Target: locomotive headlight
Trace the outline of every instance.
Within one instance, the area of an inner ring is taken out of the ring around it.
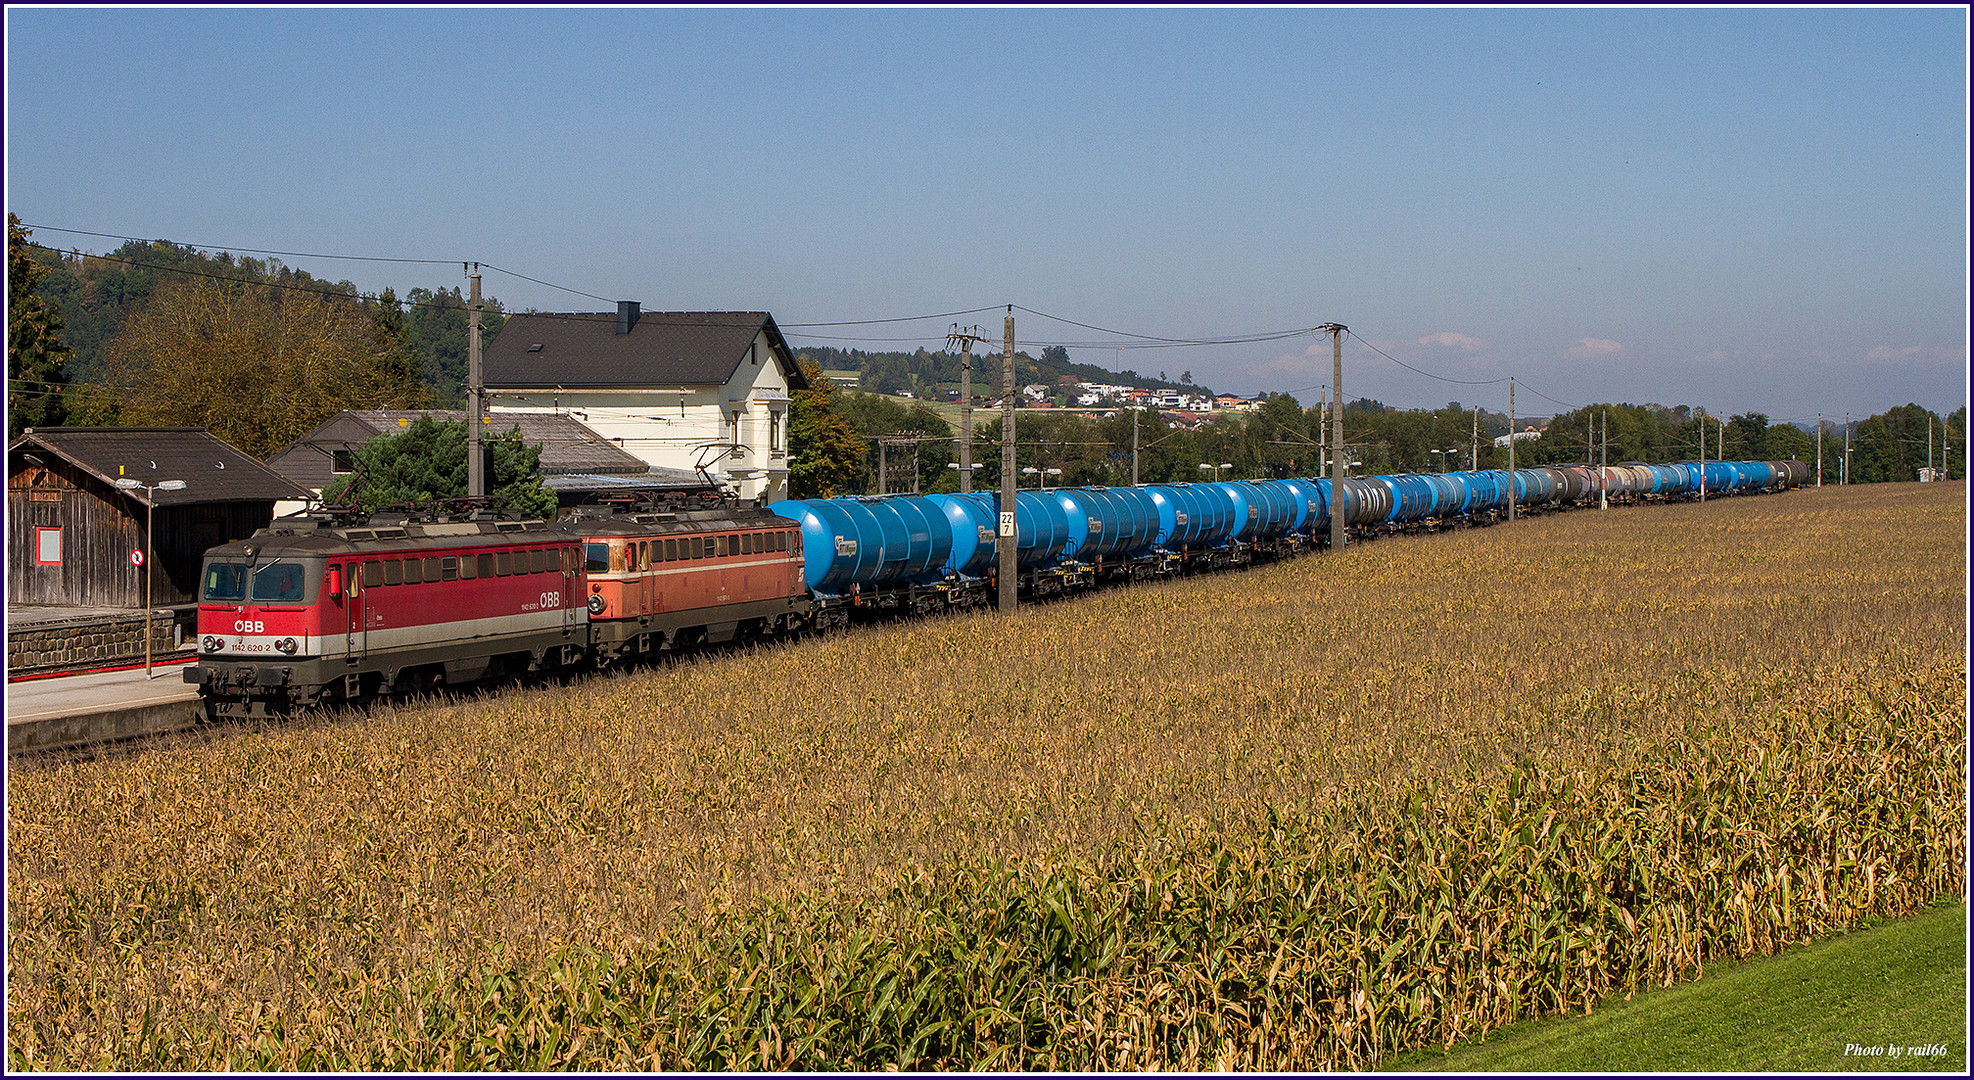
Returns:
[[[296,652],[298,644],[294,638],[288,637],[276,642],[275,647],[280,651],[286,654],[292,654]]]
[[[600,595],[593,595],[588,598],[587,607],[591,615],[599,615],[604,611],[606,604],[604,598]]]
[[[220,638],[212,636],[208,636],[203,639],[203,646],[206,652],[218,652],[222,647],[223,643]]]

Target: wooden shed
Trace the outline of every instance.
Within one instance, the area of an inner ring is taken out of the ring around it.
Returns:
[[[146,572],[151,574],[151,601],[156,607],[196,602],[202,554],[213,546],[244,538],[271,522],[276,501],[308,499],[311,493],[201,428],[27,428],[8,447],[7,535],[8,565],[7,590],[9,604],[143,608]],[[146,549],[147,510],[154,534],[145,569],[133,565],[131,552]],[[157,490],[158,483],[182,480],[182,490]],[[144,487],[118,489],[117,479],[134,480]]]

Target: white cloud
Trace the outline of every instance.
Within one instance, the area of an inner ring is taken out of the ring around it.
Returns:
[[[1440,332],[1417,339],[1417,345],[1433,345],[1459,349],[1466,352],[1478,352],[1486,349],[1485,343],[1481,340],[1453,332]]]
[[[1580,340],[1579,344],[1568,351],[1568,355],[1573,358],[1584,359],[1611,355],[1622,351],[1624,347],[1621,343],[1605,339],[1585,338]]]
[[[1880,346],[1869,351],[1864,358],[1868,362],[1882,364],[1909,364],[1921,359],[1925,350],[1919,346],[1896,347]]]

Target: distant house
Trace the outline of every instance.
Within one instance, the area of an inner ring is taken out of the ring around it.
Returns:
[[[166,606],[196,601],[202,557],[213,546],[245,538],[272,522],[276,502],[305,499],[311,493],[201,428],[54,428],[28,428],[8,446],[8,603],[141,609],[145,602],[145,575],[150,574],[153,605]],[[131,480],[152,488],[118,489],[117,480]],[[182,490],[155,490],[163,481],[182,481]],[[142,569],[130,556],[150,548]],[[147,510],[153,534],[146,544]]]
[[[504,434],[518,427],[524,442],[541,448],[540,468],[543,485],[557,492],[560,505],[567,507],[583,502],[590,495],[615,490],[704,486],[696,473],[655,467],[599,434],[570,413],[501,413],[487,429],[493,434]],[[334,477],[352,472],[354,451],[377,436],[399,432],[420,416],[429,415],[440,421],[465,421],[465,411],[433,410],[343,410],[267,459],[268,467],[318,494]]]
[[[500,429],[521,413],[578,412],[590,429],[652,466],[693,474],[702,467],[717,480],[729,480],[743,498],[776,499],[786,496],[789,452],[787,412],[793,391],[808,385],[773,319],[765,312],[643,312],[637,302],[623,301],[616,313],[512,314],[483,359],[483,381],[491,394],[492,429]]]

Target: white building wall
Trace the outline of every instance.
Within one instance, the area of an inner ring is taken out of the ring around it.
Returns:
[[[788,447],[787,425],[788,381],[773,358],[766,334],[760,334],[728,384],[617,390],[564,391],[556,395],[551,408],[544,408],[539,391],[527,393],[526,404],[494,396],[491,412],[571,412],[597,433],[653,466],[690,471],[703,467],[716,480],[731,482],[742,498],[770,501],[787,497]]]

